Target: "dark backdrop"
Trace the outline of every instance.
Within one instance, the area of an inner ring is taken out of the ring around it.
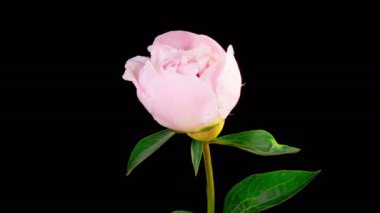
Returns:
[[[213,8],[198,5],[189,8],[183,3],[169,7],[158,7],[148,4],[139,6],[69,5],[19,5],[3,8],[1,23],[0,76],[0,209],[121,209],[125,212],[168,212],[175,209],[184,209],[205,212],[205,180],[202,166],[198,177],[194,177],[190,157],[190,139],[182,135],[176,136],[136,169],[130,177],[125,177],[126,167],[130,152],[140,138],[164,128],[156,123],[138,101],[133,84],[122,80],[125,61],[136,55],[148,55],[146,48],[156,36],[167,31],[180,29],[208,35],[217,40],[224,48],[233,43],[245,85],[239,103],[228,118],[222,134],[252,129],[264,129],[273,133],[278,142],[302,148],[300,154],[274,157],[260,157],[229,147],[212,147],[217,196],[217,211],[221,212],[224,194],[236,183],[250,174],[281,169],[323,170],[321,174],[306,188],[292,199],[268,212],[302,212],[351,209],[373,212],[380,209],[376,193],[380,190],[378,168],[379,119],[380,59],[376,15],[370,6],[295,5],[289,9],[281,6],[275,7],[223,5]]]

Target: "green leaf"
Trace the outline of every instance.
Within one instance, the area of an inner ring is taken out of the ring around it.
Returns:
[[[128,175],[142,162],[152,154],[173,136],[175,133],[174,131],[167,129],[162,131],[155,133],[140,140],[133,149],[128,162],[127,175]]]
[[[249,152],[259,155],[267,156],[276,155],[296,153],[301,150],[298,148],[289,146],[277,143],[274,137],[268,132],[264,130],[249,130],[251,131],[246,131],[234,134],[232,134],[216,138],[213,143],[223,145],[231,146],[236,147]]]
[[[282,170],[254,175],[248,177],[233,187],[226,196],[224,206],[224,213],[249,213],[247,212],[256,213],[280,204],[290,198],[304,188],[319,172],[300,171],[290,170]]]
[[[175,211],[170,212],[172,213],[193,213],[191,211],[179,210],[175,210]]]
[[[202,146],[202,142],[195,140],[193,140],[191,146],[191,154],[192,162],[195,174],[195,176],[197,176],[199,168],[200,163],[202,158],[202,153],[203,149]]]

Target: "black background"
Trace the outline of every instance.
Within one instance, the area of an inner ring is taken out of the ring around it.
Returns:
[[[222,212],[224,194],[235,184],[250,174],[281,169],[323,170],[321,174],[304,190],[290,200],[268,212],[302,212],[351,209],[373,212],[380,209],[376,193],[380,190],[378,168],[379,97],[380,81],[378,74],[380,69],[377,15],[371,5],[296,5],[263,7],[258,5],[219,5],[213,8],[202,5],[189,6],[179,2],[175,6],[138,5],[105,5],[101,4],[77,5],[20,5],[4,7],[1,19],[0,78],[0,209],[93,209],[114,210],[121,209],[125,212],[168,212],[175,209],[186,209],[203,213],[205,208],[204,175],[202,166],[198,177],[194,177],[190,157],[190,139],[182,135],[176,136],[136,169],[130,176],[125,177],[126,167],[130,152],[140,138],[164,128],[156,123],[138,101],[133,84],[122,80],[126,60],[136,55],[148,55],[146,48],[156,36],[167,31],[180,29],[208,35],[225,47],[233,44],[244,82],[239,103],[228,118],[222,134],[252,129],[264,129],[270,131],[279,142],[302,148],[301,152],[295,155],[271,157],[259,157],[233,148],[212,146],[217,198],[217,211]]]

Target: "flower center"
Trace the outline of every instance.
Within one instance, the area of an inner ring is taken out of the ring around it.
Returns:
[[[208,56],[200,57],[183,55],[181,54],[175,58],[167,61],[161,65],[162,69],[166,71],[167,72],[174,72],[178,73],[182,75],[187,75],[199,77],[213,64],[214,60],[212,60],[212,58]]]
[[[217,56],[211,52],[211,51],[208,47],[200,46],[196,48],[188,50],[181,50],[166,46],[165,48],[158,48],[162,55],[159,60],[160,61],[159,65],[163,71],[177,73],[183,75],[199,77],[217,61]]]

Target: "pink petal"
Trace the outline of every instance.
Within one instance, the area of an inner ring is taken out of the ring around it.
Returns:
[[[135,56],[127,61],[125,67],[126,70],[125,71],[122,77],[125,80],[132,81],[138,90],[139,86],[138,81],[138,76],[141,69],[149,58],[147,57],[139,56]]]
[[[184,65],[183,65],[179,67],[178,67],[177,71],[179,74],[192,76],[196,76],[198,73],[199,69],[198,64],[194,63],[188,63]]]
[[[227,50],[226,62],[223,70],[218,77],[217,82],[216,92],[219,103],[219,114],[225,119],[231,111],[235,106],[239,100],[242,82],[240,71],[235,58],[233,55],[234,54],[232,46],[230,45]]]
[[[217,54],[217,57],[220,57],[225,55],[225,51],[224,50],[216,41],[209,37],[205,35],[199,35],[193,45],[196,47],[201,46],[207,47],[210,48],[210,54]]]
[[[190,32],[184,31],[171,31],[160,35],[156,37],[153,43],[153,45],[164,45],[173,47],[178,49],[187,50],[192,49],[194,43],[197,38],[198,35]]]
[[[150,61],[151,60],[147,60],[145,64],[138,74],[138,83],[139,87],[137,89],[137,95],[140,101],[147,110],[148,112],[152,114],[152,104],[150,96],[150,94],[146,92],[146,88],[149,84],[150,86],[151,81],[158,78],[159,74],[153,66]]]
[[[152,80],[158,78],[160,74],[159,73],[155,68],[150,61],[151,60],[147,60],[145,63],[145,64],[138,74],[138,81],[141,88],[139,89],[144,90],[146,85],[149,85]]]
[[[175,58],[178,53],[178,50],[170,46],[161,44],[156,44],[148,47],[148,51],[151,53],[151,59],[150,59],[153,64],[158,65],[167,59],[171,59]]]
[[[210,38],[206,36],[202,36],[202,42],[205,43],[207,42],[212,48],[213,52],[212,52],[216,58],[216,63],[213,64],[209,67],[203,72],[201,73],[200,78],[204,81],[211,85],[215,92],[216,92],[217,82],[218,84],[217,80],[219,76],[223,70],[226,62],[226,53],[220,45]]]
[[[203,46],[211,48],[210,51],[212,53],[217,53],[224,52],[223,48],[214,40],[211,38],[205,35],[201,35],[185,31],[170,31],[168,32],[160,35],[156,37],[153,43],[153,47],[155,45],[160,45],[173,47],[180,50],[188,50],[192,49],[196,47]]]
[[[186,132],[195,131],[208,126],[220,118],[218,112],[218,104],[216,96],[212,89],[206,84],[195,77],[181,75],[173,73],[162,75],[160,77],[153,80],[146,86],[144,94],[139,95],[140,100],[148,109],[156,121],[161,124],[161,125],[179,132]]]

